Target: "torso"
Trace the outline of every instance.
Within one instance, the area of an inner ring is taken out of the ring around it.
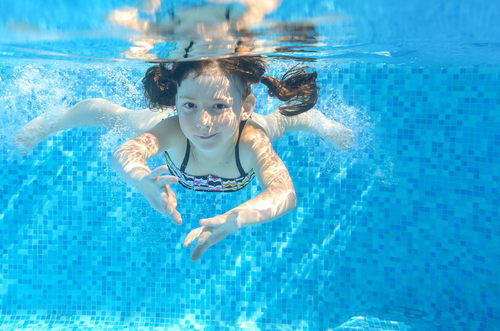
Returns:
[[[187,164],[184,170],[185,178],[179,178],[181,183],[187,188],[194,189],[189,187],[193,181],[200,183],[201,191],[235,191],[245,186],[255,177],[255,173],[252,168],[252,151],[248,143],[248,134],[253,128],[253,124],[251,119],[249,119],[241,132],[239,146],[239,156],[241,167],[244,172],[244,176],[241,174],[236,162],[236,154],[234,150],[226,160],[216,159],[200,162],[191,151]],[[179,177],[182,176],[181,168],[185,157],[188,141],[182,132],[179,128],[175,134],[176,144],[166,151],[168,156],[167,166],[171,162],[169,169],[172,175]],[[214,186],[219,186],[218,188],[208,189],[210,185]],[[182,182],[186,179],[188,183],[186,186]],[[217,181],[223,184],[218,185]],[[173,117],[172,120],[177,120]],[[190,148],[192,150],[192,143]]]

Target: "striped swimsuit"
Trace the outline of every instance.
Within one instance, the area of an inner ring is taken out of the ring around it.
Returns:
[[[164,153],[165,159],[170,172],[174,176],[178,177],[181,185],[189,189],[197,191],[216,192],[232,192],[240,190],[247,186],[256,176],[255,172],[252,168],[248,173],[245,173],[241,165],[239,155],[239,143],[241,134],[246,121],[241,121],[239,128],[239,133],[237,142],[235,148],[235,152],[236,164],[241,176],[236,178],[229,179],[211,175],[196,176],[185,173],[185,169],[189,160],[190,152],[190,144],[189,139],[187,142],[186,153],[180,169],[175,165],[166,151]]]

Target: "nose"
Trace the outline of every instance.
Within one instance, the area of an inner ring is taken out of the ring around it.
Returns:
[[[212,126],[212,119],[210,115],[206,110],[202,109],[198,121],[197,125],[199,128],[210,127]]]

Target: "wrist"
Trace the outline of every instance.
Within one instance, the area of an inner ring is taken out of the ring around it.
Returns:
[[[147,168],[137,167],[139,168],[135,168],[130,171],[120,174],[120,178],[121,177],[129,184],[134,187],[142,193],[142,190],[147,181],[143,180],[152,172]]]
[[[255,209],[245,208],[243,209],[234,209],[229,212],[232,213],[237,213],[237,216],[234,221],[236,224],[238,229],[249,226],[253,225],[257,222],[254,221],[257,220],[257,213],[258,213]]]

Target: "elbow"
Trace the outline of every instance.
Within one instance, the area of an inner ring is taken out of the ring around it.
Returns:
[[[83,100],[79,102],[78,101],[78,105],[82,105],[86,106],[91,107],[97,104],[104,103],[109,103],[111,102],[107,102],[105,99],[101,98],[90,98],[88,99]]]
[[[75,105],[75,108],[78,110],[82,110],[86,112],[92,111],[95,107],[97,104],[105,102],[105,100],[101,99],[86,99],[79,102]]]

